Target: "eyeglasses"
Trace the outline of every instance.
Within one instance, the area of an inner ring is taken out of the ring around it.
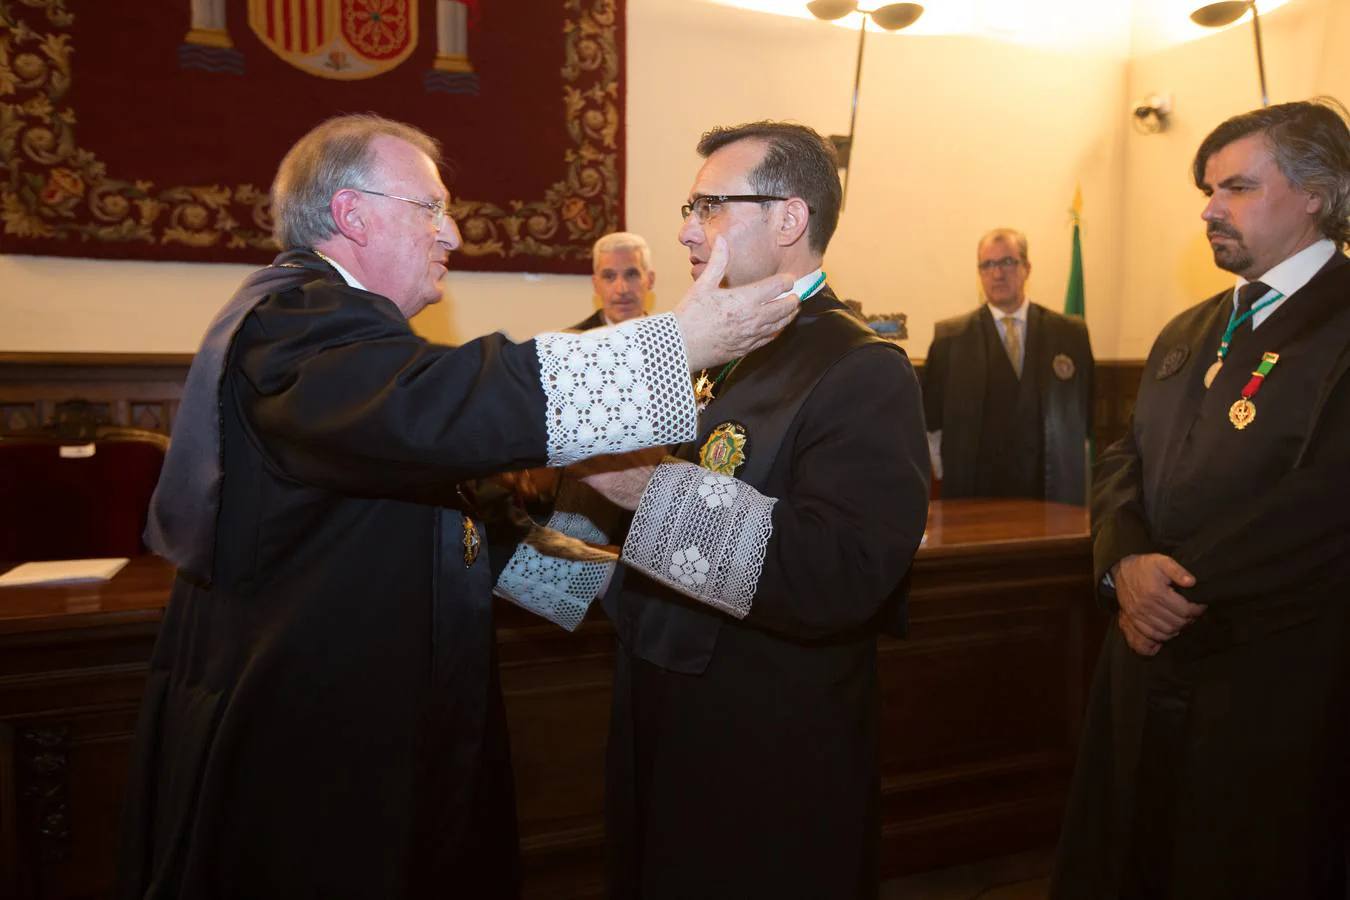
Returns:
[[[1023,261],[1016,257],[1006,256],[998,259],[985,260],[978,262],[978,268],[984,272],[989,272],[995,269],[1011,269],[1021,265]]]
[[[357,190],[363,193],[394,199],[418,206],[431,213],[433,226],[438,230],[442,227],[447,216],[447,211],[443,201],[427,201],[389,194],[378,191],[358,188]]]
[[[701,195],[693,198],[690,203],[684,204],[681,208],[682,219],[687,220],[692,212],[700,223],[704,223],[719,213],[721,205],[727,203],[762,203],[776,201],[784,201],[790,198],[779,196],[751,194],[753,195]]]

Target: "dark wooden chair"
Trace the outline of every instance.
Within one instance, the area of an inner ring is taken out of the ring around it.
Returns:
[[[168,438],[160,433],[97,423],[77,412],[73,415],[59,415],[56,421],[41,429],[0,435],[0,560],[16,562],[66,559],[138,556],[147,552],[142,539],[149,503],[168,447]]]

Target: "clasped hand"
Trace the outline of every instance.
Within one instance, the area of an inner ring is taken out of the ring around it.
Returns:
[[[1192,587],[1196,582],[1194,576],[1171,557],[1157,553],[1127,556],[1113,568],[1112,575],[1120,609],[1118,623],[1128,644],[1138,654],[1152,656],[1158,652],[1162,643],[1176,636],[1184,627],[1204,613],[1206,606],[1191,603],[1175,590],[1175,586]]]

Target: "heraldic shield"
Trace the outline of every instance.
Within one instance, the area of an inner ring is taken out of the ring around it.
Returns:
[[[283,60],[307,73],[324,78],[343,80],[366,79],[394,69],[408,58],[418,41],[417,0],[249,0],[248,14],[250,27],[264,44]]]

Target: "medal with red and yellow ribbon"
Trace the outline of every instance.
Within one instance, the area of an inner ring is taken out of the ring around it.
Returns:
[[[1252,399],[1260,389],[1266,377],[1279,360],[1279,353],[1267,352],[1262,355],[1262,361],[1241,393],[1241,398],[1233,403],[1229,411],[1229,420],[1238,431],[1244,429],[1255,419],[1256,409]]]

